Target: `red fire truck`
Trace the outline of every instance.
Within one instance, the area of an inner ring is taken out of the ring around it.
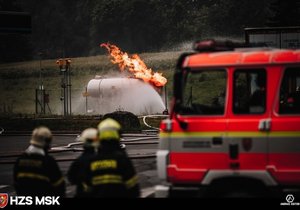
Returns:
[[[260,48],[235,48],[240,46],[229,41],[221,42],[209,40],[195,43],[196,52],[184,54],[179,58],[174,78],[173,104],[169,119],[162,121],[157,159],[157,166],[159,178],[166,181],[166,185],[157,186],[156,195],[161,196],[167,192],[171,195],[191,195],[187,192],[195,193],[199,195],[218,196],[242,195],[259,196],[273,196],[269,192],[299,191],[300,187],[300,50],[287,50]]]

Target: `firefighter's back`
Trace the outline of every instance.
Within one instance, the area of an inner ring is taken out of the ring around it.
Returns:
[[[62,184],[63,180],[62,175],[58,169],[56,162],[51,156],[45,155],[45,156],[37,154],[30,154],[24,153],[16,162],[14,169],[14,176],[16,192],[19,195],[29,195],[33,196],[33,195],[37,196],[46,195],[64,195],[64,189],[60,190],[57,187]]]
[[[99,138],[101,143],[100,149],[98,152],[97,156],[91,159],[86,166],[85,182],[89,188],[92,196],[101,197],[138,197],[140,192],[139,186],[136,173],[133,165],[131,161],[128,157],[126,151],[121,149],[120,144],[120,124],[114,120],[108,118],[100,123],[98,127],[99,131]]]

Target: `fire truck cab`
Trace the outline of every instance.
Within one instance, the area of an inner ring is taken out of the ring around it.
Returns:
[[[272,192],[281,192],[285,190],[297,192],[300,188],[300,50],[289,50],[262,48],[235,48],[240,46],[229,41],[219,42],[212,40],[195,43],[196,52],[183,54],[178,61],[174,77],[173,103],[169,118],[161,122],[159,148],[157,152],[157,166],[159,178],[165,181],[165,185],[156,186],[156,197],[183,195],[202,195],[211,197],[236,195],[265,196],[273,196]]]

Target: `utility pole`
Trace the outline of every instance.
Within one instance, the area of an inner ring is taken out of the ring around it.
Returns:
[[[164,95],[165,107],[165,111],[164,109],[163,114],[168,115],[169,114],[168,107],[168,97],[167,86],[166,85],[162,88],[164,88]]]
[[[42,58],[43,54],[41,51],[39,54],[40,58],[39,62],[40,60],[39,64],[40,68],[39,74],[40,84],[40,90],[44,89],[43,88],[42,72],[43,69],[42,68]]]
[[[58,64],[60,71],[61,76],[62,74],[61,85],[61,98],[60,98],[63,104],[63,110],[64,116],[67,116],[72,114],[71,97],[71,59],[67,58],[63,59],[59,59],[55,62]]]
[[[48,103],[49,99],[49,96],[47,102],[44,97],[49,94],[45,94],[45,90],[43,85],[43,81],[42,72],[43,71],[42,66],[42,58],[43,54],[41,51],[39,54],[39,82],[38,86],[35,91],[35,102],[36,114],[46,114],[46,102],[48,106],[49,107]]]
[[[85,88],[85,92],[82,93],[82,96],[85,97],[85,111],[87,115],[88,112],[88,98],[89,94],[87,90],[87,85]]]

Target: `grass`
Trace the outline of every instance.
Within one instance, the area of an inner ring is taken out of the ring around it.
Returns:
[[[33,114],[35,111],[35,90],[41,82],[40,79],[40,60],[35,61],[0,64],[0,95],[1,99],[0,106],[0,114],[6,112],[13,114]],[[84,99],[82,95],[89,80],[95,77],[95,75],[101,75],[118,74],[118,67],[110,62],[108,55],[100,55],[98,56],[72,58],[71,68],[72,80],[72,101],[74,102]],[[61,81],[61,77],[60,72],[55,60],[43,60],[41,64],[42,68],[42,78],[44,87],[50,95],[50,107],[53,114],[61,114],[61,110],[60,93],[61,89],[60,85]],[[154,71],[162,72],[164,76],[168,79],[167,88],[170,96],[171,96],[172,86],[172,77],[176,62],[181,52],[160,52],[158,53],[148,53],[140,54],[140,57],[145,61],[146,65]]]
[[[52,113],[42,118],[35,115],[35,89],[40,85],[40,61],[34,61],[4,64],[0,64],[0,95],[1,99],[0,106],[0,127],[5,127],[6,131],[30,131],[35,127],[39,125],[47,125],[50,129],[58,131],[80,131],[88,127],[95,127],[99,122],[102,116],[84,116],[76,115],[71,118],[63,119],[58,116],[62,113],[62,108],[60,99],[61,89],[61,77],[60,72],[55,60],[42,60],[42,74],[43,84],[45,88],[50,95],[50,106]],[[119,75],[119,70],[117,66],[111,63],[107,55],[72,58],[71,69],[73,110],[76,110],[76,103],[80,102],[84,102],[85,98],[82,95],[88,82],[97,75]],[[189,94],[189,85],[193,85],[193,98],[202,104],[210,104],[214,97],[218,95],[218,90],[222,89],[224,80],[218,75],[207,75],[197,76],[193,75],[187,86],[187,97]],[[169,100],[172,94],[173,80],[173,74],[177,59],[182,52],[161,52],[157,53],[144,53],[139,56],[145,61],[146,65],[154,71],[161,72],[168,80],[167,87]],[[162,118],[147,118],[147,123],[152,126],[158,128]],[[144,125],[141,118],[139,118],[142,130],[149,128]],[[130,132],[136,131],[130,127],[125,131]]]
[[[161,121],[167,118],[165,117],[159,117],[157,118],[147,118],[146,123],[151,126],[155,128],[159,128],[160,126]],[[141,128],[142,130],[146,130],[153,129],[148,127],[143,123],[143,119],[142,118],[138,119],[140,120]]]
[[[26,115],[27,116],[20,116],[13,118],[10,116],[6,116],[8,117],[2,116],[0,119],[0,127],[4,128],[6,133],[11,132],[30,132],[38,126],[45,126],[49,127],[53,131],[63,131],[80,132],[85,129],[90,127],[94,127],[96,128],[99,123],[103,118],[103,116],[87,116],[79,115],[67,118],[62,118],[59,116],[55,115],[44,117],[35,117],[34,115],[30,116]],[[140,130],[147,130],[152,129],[144,125],[142,118],[139,118],[139,124],[142,126],[138,126],[131,120],[127,120],[126,118],[122,118],[120,122],[123,123],[122,129],[125,133],[128,132],[140,132]],[[149,118],[145,121],[152,127],[159,128],[161,120],[165,119],[165,117],[161,117],[159,118]],[[124,122],[126,124],[124,127]]]
[[[49,127],[50,130],[55,131],[75,131],[79,132],[87,128],[92,127],[97,127],[98,124],[100,120],[98,119],[93,119],[92,117],[89,119],[82,119],[72,118],[68,119],[56,118],[58,117],[49,119],[37,118],[18,118],[0,119],[0,124],[5,130],[5,132],[18,132],[31,131],[35,128],[39,126],[45,126]]]
[[[5,127],[6,130],[30,131],[35,127],[39,125],[46,125],[55,130],[76,130],[80,131],[84,128],[97,125],[101,116],[75,116],[69,119],[62,119],[57,116],[63,113],[60,99],[61,91],[61,77],[60,72],[55,60],[42,60],[42,74],[43,84],[46,90],[50,95],[50,107],[53,115],[48,114],[47,119],[39,118],[35,114],[35,89],[40,85],[40,61],[34,61],[4,64],[0,64],[0,95],[1,99],[0,106],[0,127]],[[82,95],[88,82],[97,75],[119,75],[119,70],[117,66],[111,63],[107,55],[86,57],[72,58],[71,70],[72,90],[72,106],[74,112],[77,104],[84,103],[85,99]],[[199,74],[191,76],[186,89],[186,96],[188,97],[190,93],[190,86],[193,86],[193,97],[195,102],[202,104],[211,104],[215,96],[220,95],[219,90],[223,90],[224,86],[224,80],[218,73],[214,75],[206,74],[201,75]],[[182,52],[161,52],[157,53],[148,53],[140,54],[140,57],[145,61],[146,65],[154,71],[161,72],[168,80],[167,87],[169,99],[172,95],[173,79],[173,74],[177,59]],[[147,123],[152,126],[158,128],[162,118],[148,118]],[[150,129],[145,126],[140,118],[141,129]],[[133,130],[131,127],[126,130]],[[80,115],[85,113],[76,113]]]

